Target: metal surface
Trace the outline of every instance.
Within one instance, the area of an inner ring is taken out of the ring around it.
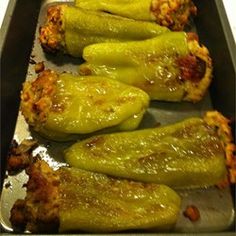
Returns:
[[[192,232],[219,232],[232,230],[235,217],[234,207],[231,193],[229,188],[219,190],[215,186],[207,189],[185,190],[178,191],[182,199],[182,205],[178,221],[172,232],[178,233],[183,232],[187,233]],[[200,102],[196,104],[186,103],[152,102],[150,107],[142,122],[140,128],[149,127],[153,127],[156,123],[167,124],[176,122],[188,117],[203,115],[207,111],[212,109],[212,101],[209,92],[206,97]],[[19,142],[26,138],[32,137],[38,140],[40,144],[38,148],[34,151],[34,155],[38,154],[54,168],[57,168],[62,165],[66,165],[63,159],[63,149],[73,143],[58,143],[49,141],[42,138],[33,132],[29,130],[28,126],[19,112],[14,135],[14,139]],[[38,28],[43,23],[47,7],[51,4],[72,1],[64,1],[46,0],[42,2],[40,10],[39,18],[36,31],[34,45],[31,55],[34,61],[39,62],[43,60],[46,68],[54,69],[59,72],[68,71],[76,74],[78,65],[82,60],[63,55],[55,56],[45,54],[38,42]],[[12,228],[9,220],[10,210],[16,199],[25,197],[25,189],[21,187],[27,180],[27,176],[22,172],[15,176],[7,176],[4,181],[1,198],[0,220],[3,228],[6,232],[12,232]],[[199,209],[201,216],[200,220],[194,223],[182,215],[187,205],[194,205]],[[28,63],[28,71],[26,77],[27,81],[35,78],[34,65]],[[228,110],[225,113],[232,115],[235,111],[231,105],[226,105]],[[207,46],[211,45],[211,41],[206,40]],[[215,72],[216,80],[219,80],[220,72],[218,76]],[[222,107],[222,104],[217,103],[218,107]],[[215,56],[214,61],[218,61],[217,56]],[[216,71],[220,71],[220,68],[216,68]],[[210,49],[214,51],[214,48],[210,47]],[[211,91],[211,95],[216,93]],[[216,100],[213,100],[213,104],[215,104]],[[218,67],[219,62],[215,63]],[[208,1],[213,3],[215,1]],[[29,22],[25,22],[27,25]],[[217,54],[213,53],[213,56]]]

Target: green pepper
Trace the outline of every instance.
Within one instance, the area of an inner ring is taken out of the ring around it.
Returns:
[[[168,27],[173,30],[183,30],[184,26],[188,23],[189,17],[196,14],[197,10],[195,6],[191,0],[98,0],[76,0],[75,5],[81,8],[95,11],[99,11],[108,12],[112,14],[133,19],[140,20],[156,22],[161,25]]]
[[[82,55],[83,48],[88,45],[101,42],[114,42],[134,40],[141,40],[151,38],[169,31],[168,29],[153,23],[140,21],[136,21],[103,13],[89,11],[74,7],[65,5],[57,5],[49,8],[48,11],[46,23],[40,29],[40,34],[39,38],[42,46],[48,51],[54,52],[59,50],[76,57]]]
[[[219,183],[226,176],[225,155],[224,148],[221,143],[221,137],[218,135],[214,125],[209,126],[203,118],[190,118],[181,122],[161,127],[147,129],[135,131],[95,136],[85,140],[76,143],[65,151],[65,160],[69,165],[83,169],[107,174],[113,176],[128,178],[134,180],[163,184],[177,188],[183,188],[206,187]]]
[[[44,161],[36,161],[27,171],[29,178],[27,185],[27,194],[25,200],[18,200],[12,208],[10,220],[13,226],[28,230],[31,232],[61,232],[82,231],[99,233],[112,232],[133,229],[150,229],[161,230],[168,229],[173,226],[176,222],[180,208],[180,198],[175,191],[164,185],[148,184],[113,178],[102,174],[90,172],[74,168],[63,167],[54,172]]]
[[[203,46],[199,45],[194,34],[187,34],[183,32],[173,32],[160,35],[155,38],[136,42],[110,43],[104,43],[91,45],[85,48],[83,53],[83,57],[86,62],[79,67],[79,73],[82,75],[100,75],[109,77],[140,88],[149,94],[152,100],[177,101],[191,101],[196,102],[202,99],[211,81],[212,69],[212,65],[208,50]]]
[[[50,70],[44,70],[34,82],[26,82],[23,87],[21,98],[21,110],[28,123],[37,131],[48,138],[58,140],[73,139],[75,134],[85,134],[94,132],[105,128],[114,127],[121,130],[131,130],[137,128],[149,103],[149,98],[146,93],[139,89],[105,77],[94,76],[80,77],[65,73],[60,75]]]

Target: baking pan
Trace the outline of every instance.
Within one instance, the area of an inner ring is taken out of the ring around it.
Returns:
[[[5,170],[7,153],[12,139],[21,142],[24,138],[33,137],[37,139],[40,145],[33,153],[39,154],[53,167],[65,165],[61,152],[69,143],[59,145],[55,142],[47,141],[30,131],[22,116],[18,113],[20,92],[22,84],[25,80],[36,78],[33,65],[29,63],[31,56],[36,62],[44,61],[46,67],[60,71],[70,71],[76,74],[77,66],[81,60],[61,55],[56,57],[44,54],[38,42],[38,28],[43,19],[47,7],[52,4],[72,1],[44,0],[40,1],[24,0],[11,0],[2,26],[1,57],[1,176],[1,200],[0,219],[2,232],[13,232],[8,219],[10,210],[15,200],[24,197],[26,191],[21,187],[27,180],[27,176],[22,172],[14,176],[7,176]],[[235,45],[221,0],[210,0],[206,1],[196,0],[195,3],[198,8],[198,15],[194,20],[194,24],[191,29],[198,32],[201,42],[207,46],[213,59],[214,71],[214,78],[208,93],[202,101],[196,104],[182,103],[152,102],[150,107],[142,122],[141,127],[151,127],[158,122],[162,124],[172,123],[193,116],[200,116],[207,110],[216,109],[232,120],[232,127],[235,131],[235,74],[236,70],[235,55]],[[208,235],[213,232],[221,235],[234,234],[235,228],[235,218],[234,189],[227,188],[222,190],[212,187],[207,189],[187,190],[178,191],[183,200],[178,222],[172,232],[173,235],[201,233]],[[201,220],[195,224],[182,216],[182,212],[189,203],[197,206],[201,214]],[[135,234],[145,235],[144,233],[135,231]]]

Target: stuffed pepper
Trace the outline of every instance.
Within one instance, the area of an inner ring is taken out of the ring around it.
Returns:
[[[41,73],[35,81],[28,81],[24,83],[23,90],[21,96],[21,111],[29,125],[44,136],[51,139],[60,140],[72,139],[75,134],[85,134],[94,132],[105,128],[114,127],[121,130],[131,130],[137,128],[149,103],[149,98],[146,93],[139,89],[105,77],[93,77],[95,76],[79,77],[64,73],[60,75],[50,70],[46,70]]]
[[[102,174],[94,173],[74,168],[63,167],[54,172],[44,161],[37,161],[28,168],[27,171],[29,178],[27,185],[27,194],[24,200],[17,200],[12,209],[10,220],[14,228],[38,233],[82,231],[99,233],[112,232],[133,229],[152,229],[159,230],[167,229],[174,225],[177,219],[180,207],[180,198],[175,191],[164,185],[151,184],[147,184],[112,178]]]
[[[67,5],[57,5],[49,7],[47,12],[46,23],[40,27],[39,38],[41,45],[46,51],[53,52],[62,51],[67,54],[77,57],[82,55],[83,48],[88,45],[101,42],[113,42],[148,39],[169,31],[166,27],[163,27],[153,23],[149,22],[136,21],[103,13],[89,11]]]
[[[193,33],[187,34],[183,32],[170,32],[154,38],[137,42],[109,43],[94,44],[89,46],[84,49],[83,56],[85,63],[79,66],[79,71],[81,75],[100,75],[109,77],[140,88],[148,93],[152,100],[175,101],[187,101],[196,102],[202,99],[211,81],[212,73],[212,62],[207,48],[199,45],[197,35]]]
[[[65,159],[69,165],[83,169],[107,174],[111,176],[121,177],[139,181],[163,184],[176,188],[188,188],[205,187],[217,184],[224,180],[227,176],[225,156],[227,156],[228,162],[233,160],[233,153],[230,148],[232,147],[232,136],[226,120],[222,115],[216,112],[208,112],[204,118],[190,118],[178,123],[155,128],[148,129],[129,132],[118,133],[96,136],[90,138],[76,143],[65,151]]]
[[[196,15],[197,9],[191,0],[98,0],[76,0],[76,6],[86,9],[99,11],[108,12],[112,14],[137,20],[149,21],[156,22],[161,25],[165,26],[171,29],[176,31],[183,30],[184,26],[188,23],[191,15]]]

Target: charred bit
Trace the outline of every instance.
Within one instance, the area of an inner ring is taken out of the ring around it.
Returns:
[[[37,146],[37,142],[34,140],[23,140],[21,144],[19,146],[15,140],[14,140],[9,152],[7,162],[7,169],[10,173],[24,169],[30,165],[30,163],[32,163],[34,158],[32,156],[32,150]]]

